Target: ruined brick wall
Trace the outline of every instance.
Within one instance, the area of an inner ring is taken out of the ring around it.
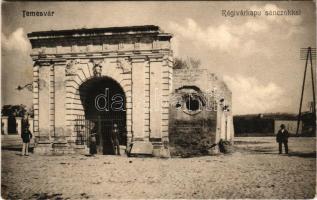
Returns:
[[[171,97],[170,104],[169,131],[169,137],[171,156],[188,155],[203,155],[213,153],[220,138],[223,137],[230,138],[222,135],[224,132],[223,124],[225,123],[222,117],[223,111],[220,106],[219,101],[221,99],[225,99],[225,104],[231,108],[231,92],[223,81],[218,79],[219,78],[205,69],[193,68],[179,69],[174,70],[173,79],[173,93]],[[231,116],[231,110],[225,114]],[[195,108],[190,108],[191,104],[188,102],[195,102],[191,105]],[[225,134],[231,134],[227,130]]]
[[[216,142],[216,112],[211,112],[203,111],[196,115],[192,116],[186,116],[182,110],[176,110],[171,107],[169,133],[170,146],[170,151],[172,156],[186,155],[202,155],[211,153],[211,149]]]

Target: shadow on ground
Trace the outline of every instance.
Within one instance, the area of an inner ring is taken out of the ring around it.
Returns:
[[[22,149],[21,145],[17,146],[9,146],[1,147],[2,150],[16,151],[21,152],[22,150]],[[29,152],[33,153],[34,147],[29,147]]]
[[[290,152],[288,155],[288,156],[293,157],[297,156],[295,157],[310,158],[316,158],[316,151],[314,152]]]
[[[255,154],[265,154],[278,155],[278,151],[270,147],[265,147],[255,148],[257,147],[249,148],[242,147],[238,148],[236,148],[243,152],[249,152]],[[293,157],[310,158],[316,158],[316,151],[310,152],[304,152],[294,151],[290,151],[288,154],[289,157]]]
[[[262,144],[269,143],[271,142],[263,141],[235,141],[234,144],[237,145],[241,145],[244,144],[242,145],[247,144]]]

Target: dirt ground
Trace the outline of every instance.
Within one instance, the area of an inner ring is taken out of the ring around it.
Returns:
[[[130,199],[141,198],[145,199],[152,198],[182,198],[186,199],[193,198],[279,198],[302,199],[313,198],[316,193],[316,144],[315,138],[289,138],[290,155],[278,155],[277,146],[273,137],[249,138],[235,138],[235,152],[231,154],[190,158],[174,158],[170,159],[148,158],[134,158],[99,155],[95,157],[88,157],[81,155],[53,156],[41,156],[32,154],[28,157],[19,156],[17,151],[3,150],[2,155],[1,192],[4,199],[15,199],[19,198],[26,199],[89,199],[126,198]]]

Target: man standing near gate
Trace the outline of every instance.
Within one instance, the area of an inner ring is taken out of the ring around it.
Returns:
[[[112,137],[113,151],[114,151],[116,155],[120,155],[120,151],[119,136],[119,130],[116,123],[114,123],[112,133]]]
[[[288,153],[288,140],[289,134],[287,130],[285,129],[285,125],[283,124],[281,124],[280,128],[281,128],[278,132],[276,136],[276,140],[278,144],[279,142],[279,154],[283,153],[282,152],[282,144],[284,144],[285,152],[287,155]]]

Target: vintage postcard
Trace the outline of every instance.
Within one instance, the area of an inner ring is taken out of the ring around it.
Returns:
[[[86,1],[1,1],[2,30],[1,35],[1,198],[6,199],[313,199],[316,195],[316,1]]]

